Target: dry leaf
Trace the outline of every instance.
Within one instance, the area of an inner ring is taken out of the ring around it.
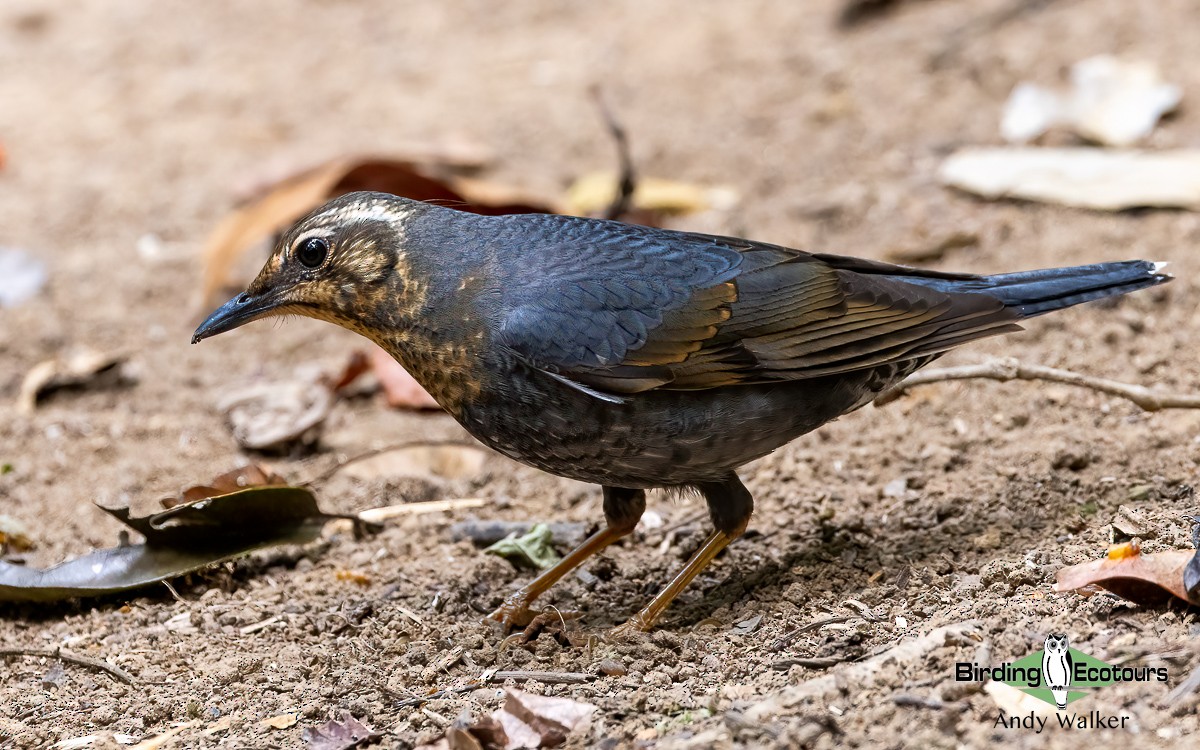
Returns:
[[[1145,207],[1200,209],[1200,148],[1157,151],[1113,151],[1095,148],[1055,148],[991,147],[965,149],[950,156],[941,166],[938,177],[945,184],[987,198],[1013,198],[1108,211]]]
[[[394,408],[427,409],[441,409],[440,405],[393,357],[384,350],[376,346],[372,350],[369,355],[371,367],[384,391],[388,405]]]
[[[487,457],[481,449],[472,446],[444,445],[440,446],[416,446],[388,451],[346,464],[342,471],[346,475],[364,481],[405,476],[430,477],[453,480],[474,478],[480,476]]]
[[[592,715],[597,710],[595,705],[565,698],[542,696],[515,689],[508,689],[503,707],[499,713],[507,713],[532,730],[539,737],[539,743],[529,747],[554,747],[563,743],[572,732],[584,730],[588,725]],[[524,746],[511,744],[515,734],[510,729],[510,722],[506,722],[501,716],[493,714],[501,723],[510,738],[509,748]]]
[[[369,351],[354,351],[342,371],[337,377],[326,378],[326,382],[333,391],[341,395],[361,377],[369,372],[374,374],[379,386],[383,389],[388,405],[394,408],[417,409],[440,409],[439,405],[417,381],[388,353],[380,347],[373,345]]]
[[[701,212],[712,209],[727,210],[733,207],[738,201],[737,193],[730,188],[702,186],[678,181],[639,176],[631,204],[633,208],[658,214],[675,215]],[[594,215],[603,211],[614,202],[618,189],[618,176],[611,172],[601,172],[582,176],[568,189],[567,200],[568,213],[580,215]]]
[[[0,547],[15,552],[22,552],[32,550],[35,545],[24,524],[11,516],[5,515],[0,515]]]
[[[159,750],[164,747],[177,735],[183,731],[193,726],[197,722],[187,722],[157,736],[143,740],[132,747],[131,750]]]
[[[1084,138],[1109,146],[1128,146],[1149,135],[1161,117],[1178,106],[1182,93],[1178,86],[1164,83],[1157,66],[1150,62],[1122,60],[1109,55],[1099,55],[1075,63],[1071,69],[1072,90],[1061,92],[1029,83],[1018,84],[1006,104],[1001,129],[1003,137],[1010,142],[1025,143],[1058,125],[1066,126]]]
[[[542,737],[537,731],[513,714],[502,708],[491,715],[500,725],[508,742],[503,746],[505,750],[515,750],[523,748],[543,748]]]
[[[1125,544],[1113,548],[1105,558],[1063,568],[1057,572],[1054,591],[1063,592],[1097,585],[1131,601],[1147,605],[1160,604],[1172,596],[1192,604],[1200,604],[1200,598],[1189,597],[1184,581],[1184,572],[1189,563],[1196,554],[1196,550],[1173,550],[1142,555],[1135,545]]]
[[[144,543],[101,550],[44,570],[0,561],[0,601],[51,601],[126,591],[189,573],[260,548],[285,544],[303,544],[314,540],[327,520],[341,517],[327,514],[319,510],[314,495],[306,488],[284,486],[254,487],[173,508],[144,517],[131,517],[128,508],[101,508],[146,538]]]
[[[32,413],[41,399],[55,390],[66,388],[91,387],[102,388],[128,384],[134,382],[131,374],[123,371],[121,366],[125,360],[124,355],[102,353],[86,348],[81,348],[69,354],[39,363],[28,372],[23,380],[17,400],[17,409],[26,414]]]
[[[294,713],[287,713],[263,719],[260,723],[267,727],[278,730],[288,729],[297,723],[299,717]]]
[[[251,487],[272,486],[287,486],[287,480],[269,469],[257,464],[248,464],[220,475],[207,484],[193,486],[184,490],[176,497],[165,498],[160,502],[166,509],[208,498],[227,494]]]
[[[435,202],[486,215],[555,212],[550,202],[537,201],[510,189],[463,178],[435,179],[428,168],[409,161],[382,157],[345,157],[330,161],[282,180],[226,217],[210,236],[203,254],[204,264],[202,300],[205,305],[212,304],[229,283],[229,276],[234,265],[250,248],[272,236],[329,199],[347,193],[362,190],[386,192],[418,200]]]
[[[597,707],[592,704],[561,698],[541,696],[514,689],[508,689],[503,707],[478,721],[472,721],[469,714],[461,715],[447,731],[446,736],[434,744],[420,746],[432,750],[475,750],[480,747],[489,750],[515,750],[559,747],[573,734],[585,731]]]
[[[305,728],[300,735],[310,750],[348,750],[378,739],[382,736],[347,713],[339,720],[331,720],[315,728]]]
[[[253,384],[230,392],[219,402],[218,408],[226,414],[236,440],[241,447],[251,450],[270,452],[286,451],[298,444],[311,445],[318,441],[321,429],[336,400],[333,393],[325,384],[306,380],[292,380],[279,382]]]

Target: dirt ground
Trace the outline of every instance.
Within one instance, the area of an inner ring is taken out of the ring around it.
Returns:
[[[586,91],[599,81],[628,128],[643,173],[735,188],[742,200],[731,213],[678,219],[675,225],[872,258],[931,246],[960,231],[978,239],[931,262],[938,269],[990,272],[1138,257],[1171,261],[1176,282],[1108,305],[1088,305],[1031,322],[1026,332],[977,344],[946,359],[956,364],[1003,356],[1187,392],[1200,388],[1197,352],[1200,218],[1191,212],[1143,211],[1108,215],[1029,204],[979,201],[938,186],[936,167],[956,147],[997,143],[1001,105],[1017,81],[1060,82],[1070,63],[1104,51],[1155,61],[1184,90],[1184,107],[1150,138],[1156,149],[1200,143],[1200,28],[1190,1],[1075,0],[1039,5],[1004,23],[981,23],[1012,0],[908,2],[892,14],[846,31],[835,24],[840,2],[282,2],[6,2],[0,10],[0,139],[9,157],[0,175],[0,245],[28,250],[49,262],[50,283],[36,299],[0,313],[0,464],[0,510],[31,529],[37,565],[116,544],[119,527],[90,503],[141,506],[257,457],[241,455],[215,403],[230,387],[291,377],[300,368],[338,369],[359,342],[352,334],[310,320],[258,325],[191,347],[201,243],[244,184],[328,157],[462,138],[495,152],[486,177],[558,195],[575,176],[612,166],[612,148]],[[138,679],[130,686],[69,664],[55,681],[47,658],[0,659],[0,747],[40,747],[96,732],[152,736],[189,721],[170,747],[302,747],[301,731],[345,710],[385,734],[383,746],[404,748],[440,737],[445,720],[498,707],[504,684],[401,708],[403,699],[467,684],[488,668],[595,673],[606,658],[628,671],[580,685],[523,684],[524,689],[596,703],[596,720],[567,747],[1072,747],[1095,741],[1192,748],[1199,728],[1195,692],[1168,705],[1167,693],[1200,666],[1195,611],[1052,592],[1055,570],[1103,554],[1118,505],[1146,514],[1148,550],[1188,546],[1186,485],[1197,482],[1200,412],[1144,413],[1125,401],[1063,386],[975,381],[926,387],[887,407],[866,407],[743,469],[759,508],[751,530],[698,579],[651,636],[626,644],[603,639],[678,568],[707,532],[699,499],[650,499],[660,519],[556,587],[543,603],[582,614],[567,639],[546,633],[526,645],[507,643],[481,616],[530,575],[447,535],[450,525],[468,518],[600,522],[600,491],[489,455],[478,478],[333,480],[317,489],[326,510],[345,512],[407,501],[474,496],[491,501],[482,509],[398,520],[364,541],[340,531],[305,549],[261,553],[231,566],[137,595],[59,605],[0,607],[0,647],[69,650],[111,662]],[[1105,687],[1072,707],[1129,717],[1125,730],[997,729],[997,702],[976,683],[955,683],[954,661],[1014,660],[1038,649],[1049,631],[1069,633],[1072,646],[1113,664],[1168,667],[1170,682]],[[378,395],[340,403],[317,453],[270,461],[287,477],[306,477],[351,454],[408,439],[465,435],[447,415],[388,411]],[[28,417],[13,406],[22,377],[36,363],[79,345],[130,353],[136,386],[58,395]],[[974,621],[974,634],[894,662],[867,680],[848,679],[855,662],[946,625]],[[778,701],[782,691],[832,674],[837,680],[805,701]],[[296,725],[273,730],[262,719],[293,712]]]

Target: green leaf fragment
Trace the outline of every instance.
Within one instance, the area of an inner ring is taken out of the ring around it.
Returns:
[[[522,536],[512,534],[484,549],[484,552],[499,556],[519,566],[542,570],[552,567],[561,559],[553,547],[553,533],[549,526],[539,523]]]

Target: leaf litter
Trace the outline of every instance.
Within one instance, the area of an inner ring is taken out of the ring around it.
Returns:
[[[0,561],[0,601],[50,602],[69,598],[104,595],[135,589],[190,573],[262,548],[287,544],[305,544],[316,539],[327,520],[346,517],[322,512],[311,489],[277,483],[282,479],[260,468],[245,468],[217,477],[211,484],[186,489],[179,498],[169,500],[173,507],[141,517],[133,517],[128,508],[100,508],[145,538],[143,543],[106,548],[43,570]],[[241,485],[256,481],[268,482],[260,485]]]
[[[80,347],[57,357],[40,362],[28,371],[21,384],[17,399],[17,410],[23,414],[32,414],[41,402],[55,392],[64,389],[97,389],[121,387],[136,383],[137,377],[126,365],[127,357],[123,354],[102,352],[86,347]]]
[[[581,734],[586,731],[597,708],[595,704],[558,697],[544,696],[511,688],[505,691],[505,701],[501,708],[476,720],[467,712],[460,716],[448,729],[445,736],[433,744],[420,745],[417,750],[461,750],[478,748],[482,750],[510,750],[561,747],[572,734]]]

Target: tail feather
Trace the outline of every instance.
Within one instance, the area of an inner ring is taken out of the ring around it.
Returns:
[[[984,293],[996,298],[1023,318],[1032,317],[1067,307],[1107,297],[1120,295],[1169,281],[1173,277],[1160,271],[1164,264],[1140,260],[1134,260],[1012,273],[968,279],[919,278],[905,277],[904,281],[948,292]]]

